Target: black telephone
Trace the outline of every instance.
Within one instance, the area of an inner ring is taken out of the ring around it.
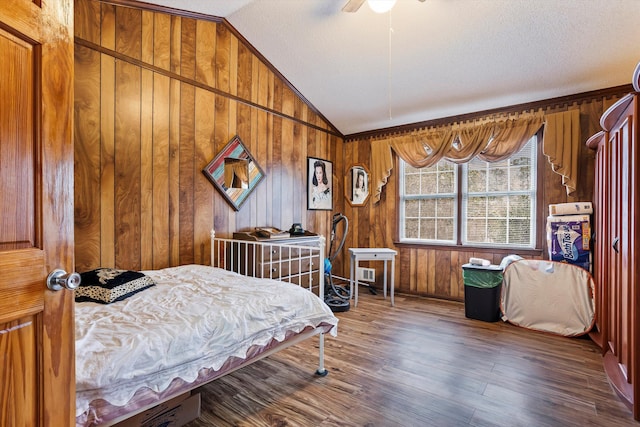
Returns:
[[[293,223],[289,231],[290,234],[293,235],[303,235],[305,234],[305,230],[302,228],[302,224],[300,223]]]

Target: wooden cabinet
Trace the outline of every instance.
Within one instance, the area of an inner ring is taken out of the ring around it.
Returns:
[[[634,418],[640,421],[640,395],[640,377],[637,346],[640,342],[638,322],[640,311],[637,289],[639,278],[639,233],[637,217],[640,206],[638,190],[640,179],[638,169],[640,162],[638,139],[638,94],[632,93],[621,99],[604,113],[600,121],[603,131],[586,141],[590,148],[597,150],[594,201],[595,208],[594,217],[594,276],[597,286],[596,329],[591,337],[602,346],[605,371],[612,385],[623,401],[632,409]]]
[[[280,280],[294,283],[307,287],[316,287],[323,282],[324,245],[324,238],[313,234],[275,239],[262,239],[245,232],[238,232],[233,235],[234,239],[227,244],[226,249],[228,262],[231,269],[246,275]]]

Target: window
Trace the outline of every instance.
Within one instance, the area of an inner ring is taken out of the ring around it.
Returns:
[[[458,169],[455,164],[447,161],[442,161],[431,167],[416,169],[401,161],[402,176],[405,182],[401,186],[401,228],[402,232],[401,240],[408,239],[425,240],[435,242],[455,244],[456,240],[456,216]]]
[[[536,239],[537,155],[537,137],[534,136],[519,152],[506,160],[490,163],[477,159],[458,165],[444,159],[431,167],[416,169],[400,160],[400,241],[405,242],[474,246],[534,248]]]

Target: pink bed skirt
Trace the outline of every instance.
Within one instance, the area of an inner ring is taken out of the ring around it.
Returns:
[[[287,333],[286,338],[282,341],[273,340],[265,346],[252,346],[247,353],[246,359],[233,357],[226,361],[218,371],[207,368],[201,369],[196,380],[188,383],[179,378],[173,379],[168,388],[161,392],[155,392],[148,388],[139,389],[125,406],[114,406],[105,400],[99,399],[92,401],[89,409],[76,418],[76,427],[83,427],[98,426],[119,419],[125,419],[138,413],[141,409],[145,409],[206,384],[231,372],[244,365],[250,364],[260,359],[263,354],[281,347],[286,348],[298,337],[319,328],[324,333],[329,332],[334,325],[322,324],[318,328],[308,327],[298,333]]]

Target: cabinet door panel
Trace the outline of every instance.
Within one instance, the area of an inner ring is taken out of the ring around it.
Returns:
[[[616,285],[609,287],[608,298],[609,308],[608,331],[607,335],[609,351],[618,358],[618,345],[620,341],[620,290],[618,285],[619,259],[614,248],[616,240],[619,236],[619,201],[620,197],[619,190],[620,185],[619,166],[620,148],[619,138],[620,136],[618,132],[611,132],[609,139],[608,149],[611,162],[611,175],[609,178],[609,191],[610,197],[609,202],[607,232],[608,237],[605,248],[610,264],[610,268],[608,271],[608,283]]]
[[[630,220],[634,217],[630,210],[630,201],[631,197],[629,193],[631,189],[630,181],[631,135],[631,117],[627,117],[618,130],[620,147],[619,165],[620,185],[619,191],[620,199],[618,246],[617,256],[619,265],[619,278],[620,300],[619,308],[620,312],[620,332],[618,348],[618,359],[624,374],[630,383],[633,375],[633,370],[631,362],[631,349],[630,341],[632,314],[631,299],[631,287],[629,269],[631,264],[629,256],[633,238],[630,234]]]
[[[608,216],[604,209],[609,206],[608,197],[609,199],[608,176],[609,173],[606,140],[604,135],[598,144],[596,159],[596,167],[594,193],[594,233],[595,239],[593,269],[596,286],[596,314],[595,331],[591,335],[594,340],[601,348],[606,349],[605,343],[608,341],[607,326],[608,308],[606,304],[607,299],[606,294],[609,288],[607,285],[608,263],[605,246],[608,240],[608,234],[605,229],[604,222],[604,218]]]

